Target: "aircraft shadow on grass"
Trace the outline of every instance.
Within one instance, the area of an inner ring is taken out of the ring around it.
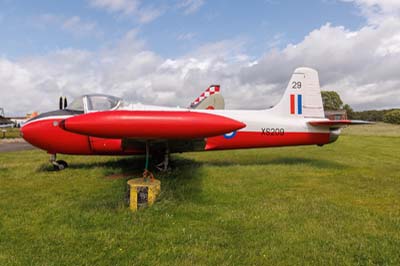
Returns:
[[[171,164],[172,170],[164,173],[155,173],[156,178],[161,180],[163,189],[160,198],[161,205],[170,204],[179,204],[179,202],[187,201],[208,204],[213,199],[205,198],[202,192],[203,168],[207,166],[217,166],[221,167],[234,166],[261,166],[288,165],[292,166],[297,165],[305,165],[321,169],[343,169],[349,167],[331,160],[316,159],[293,157],[269,158],[257,158],[254,160],[243,159],[218,161],[204,161],[185,158],[178,156],[173,156]],[[105,173],[104,178],[112,179],[117,178],[125,181],[129,179],[141,176],[146,159],[142,156],[127,157],[115,160],[111,160],[100,162],[91,162],[85,163],[83,162],[71,163],[69,169],[77,169],[88,170],[96,167],[105,168]],[[106,203],[100,199],[91,202],[87,207],[92,208],[94,203],[97,208],[101,206],[108,209],[114,209],[118,208],[118,203],[114,201]],[[49,165],[44,165],[37,170],[40,171],[55,171]],[[126,182],[120,182],[125,185]]]
[[[295,157],[265,158],[257,158],[254,160],[250,160],[246,158],[241,158],[237,160],[228,160],[204,161],[174,156],[170,164],[172,171],[168,171],[167,173],[160,173],[161,176],[167,178],[171,178],[175,176],[175,172],[180,171],[184,169],[188,170],[189,177],[194,172],[200,168],[208,165],[213,166],[232,166],[237,165],[241,166],[274,165],[300,165],[304,164],[321,169],[341,169],[348,168],[347,165],[330,160]],[[112,172],[112,169],[120,169],[120,173],[123,175],[138,175],[142,174],[145,163],[145,156],[134,156],[127,158],[127,157],[115,160],[99,162],[86,162],[71,163],[69,167],[71,169],[91,169],[95,167],[99,167],[108,169]],[[43,164],[37,171],[54,171],[53,167]],[[157,172],[152,166],[151,171]]]
[[[172,170],[165,172],[158,172],[153,168],[149,169],[155,173],[155,178],[160,179],[162,183],[162,193],[160,199],[167,202],[192,201],[202,201],[202,186],[201,169],[204,163],[189,159],[179,157],[172,160],[171,164]],[[141,177],[145,163],[145,156],[134,156],[101,162],[76,162],[78,163],[71,162],[69,168],[65,171],[77,169],[88,170],[98,167],[105,169],[105,174],[103,177],[106,179],[121,179],[126,181],[132,178]],[[44,163],[37,171],[41,172],[43,171],[54,172],[54,168]]]
[[[115,169],[119,169],[122,174],[131,174],[138,175],[142,174],[145,164],[145,156],[134,156],[128,157],[120,158],[116,160],[112,160],[100,162],[71,162],[68,168],[71,169],[92,169],[96,167],[106,168],[110,170]],[[180,158],[173,158],[170,164],[172,171],[171,170],[165,173],[159,173],[163,176],[173,176],[173,174],[176,170],[180,171],[183,169],[190,168],[192,172],[194,169],[199,168],[205,163],[185,158],[178,157]],[[50,165],[44,164],[38,168],[38,171],[49,171],[53,172],[56,170]],[[152,161],[150,158],[150,171],[158,172],[153,165],[152,167]]]
[[[231,166],[235,165],[246,166],[258,166],[262,165],[266,166],[271,165],[306,165],[320,169],[343,169],[349,166],[333,161],[329,160],[317,159],[304,158],[294,157],[283,157],[281,158],[267,158],[263,159],[257,158],[256,160],[248,161],[250,160],[228,161],[220,161],[206,162],[205,164],[213,166]]]

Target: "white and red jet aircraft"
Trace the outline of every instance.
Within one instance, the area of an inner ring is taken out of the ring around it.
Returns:
[[[218,96],[219,86],[211,86],[188,108],[172,108],[129,104],[116,97],[104,95],[85,95],[71,103],[68,108],[42,114],[26,122],[21,130],[24,139],[33,145],[48,152],[51,156],[50,160],[56,169],[64,169],[68,164],[63,160],[56,161],[56,154],[93,155],[123,155],[144,154],[163,155],[164,159],[163,166],[165,170],[168,165],[168,157],[170,153],[193,151],[204,151],[302,145],[322,145],[334,142],[339,136],[341,126],[359,122],[347,120],[329,120],[325,118],[317,70],[303,67],[296,69],[280,102],[271,109],[261,110],[225,110],[215,109],[213,104],[195,110],[209,95]],[[221,99],[213,98],[221,107]]]

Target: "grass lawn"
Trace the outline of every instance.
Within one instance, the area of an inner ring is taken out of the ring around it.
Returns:
[[[18,128],[0,128],[0,140],[6,138],[6,139],[15,138],[20,138],[20,129]]]
[[[395,136],[400,137],[400,125],[390,124],[386,123],[378,122],[375,124],[365,125],[351,126],[343,129],[343,134],[345,135],[366,136]]]
[[[361,136],[350,129],[335,143],[322,148],[315,146],[183,154],[172,156],[176,166],[171,173],[156,176],[162,180],[162,195],[153,207],[132,214],[124,204],[127,178],[109,178],[111,174],[132,173],[132,177],[139,176],[145,161],[141,158],[59,156],[70,163],[70,169],[55,173],[47,162],[48,157],[44,152],[36,150],[20,152],[0,153],[0,265],[380,265],[400,265],[400,133],[389,136],[374,136],[379,130]]]

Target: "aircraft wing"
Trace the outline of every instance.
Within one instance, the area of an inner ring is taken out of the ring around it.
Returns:
[[[192,151],[204,151],[206,144],[205,139],[192,139],[188,140],[182,139],[174,140],[176,139],[160,140],[152,140],[150,141],[146,140],[127,138],[123,138],[121,146],[122,144],[123,149],[128,151],[131,150],[145,150],[145,146],[146,142],[150,145],[150,149],[153,151],[161,151],[168,147],[170,153],[175,153],[185,152]]]

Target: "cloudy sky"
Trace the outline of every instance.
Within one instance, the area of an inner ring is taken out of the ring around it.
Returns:
[[[98,0],[44,1],[0,0],[0,107],[4,107],[7,115],[23,115],[28,112],[37,111],[41,112],[57,108],[59,95],[64,95],[71,99],[78,95],[95,92],[116,95],[135,102],[173,106],[186,106],[210,84],[220,84],[228,108],[260,109],[274,105],[280,98],[294,69],[300,66],[313,67],[319,71],[322,89],[338,91],[344,101],[357,110],[380,108],[400,107],[400,0],[312,0],[308,1],[270,0],[237,1],[223,0]]]

